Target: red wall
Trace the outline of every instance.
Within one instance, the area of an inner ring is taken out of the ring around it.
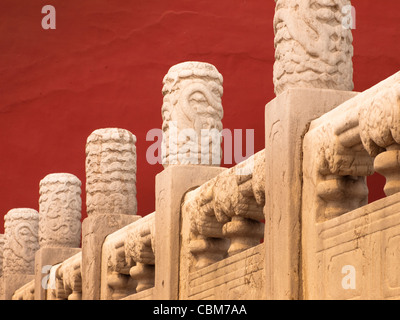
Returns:
[[[211,62],[224,75],[224,127],[232,129],[255,129],[255,152],[264,148],[264,105],[274,97],[272,79],[274,55],[272,22],[275,2],[263,0],[208,0],[198,1],[172,0],[98,1],[58,0],[1,0],[0,9],[0,215],[15,207],[30,207],[38,209],[39,181],[47,174],[57,172],[70,172],[79,177],[82,183],[84,210],[85,158],[85,140],[94,129],[105,127],[118,127],[128,129],[138,137],[137,148],[138,163],[137,180],[138,214],[144,215],[154,211],[154,176],[163,169],[161,165],[149,165],[146,160],[146,150],[153,143],[145,140],[147,131],[153,128],[161,128],[162,80],[170,66],[183,61],[192,60]],[[362,91],[398,71],[400,66],[400,2],[396,0],[385,0],[384,5],[372,0],[353,0],[357,16],[354,37],[354,74],[355,90]],[[41,8],[49,3],[56,8],[56,30],[43,30],[41,26],[42,17]],[[382,177],[369,180],[371,201],[382,196]],[[0,233],[5,231],[1,220]]]

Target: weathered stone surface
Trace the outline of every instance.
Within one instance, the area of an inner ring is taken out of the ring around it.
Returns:
[[[14,295],[12,296],[12,300],[34,300],[35,286],[35,282],[36,281],[32,280],[15,291]]]
[[[277,95],[290,88],[321,88],[339,90],[352,90],[354,86],[352,78],[353,74],[352,58],[353,54],[352,37],[351,29],[343,26],[344,19],[350,8],[350,0],[276,0],[276,10],[274,18],[275,46],[275,60],[273,77],[275,89]]]
[[[265,228],[264,239],[266,251],[265,260],[266,284],[266,299],[297,299],[301,296],[300,279],[300,270],[301,266],[300,255],[301,245],[300,241],[301,223],[302,159],[302,140],[309,127],[309,123],[357,94],[352,92],[321,89],[289,89],[266,105],[265,128],[265,140],[266,144],[265,163],[266,168],[265,187]]]
[[[214,66],[208,63],[191,61],[178,64],[170,68],[163,81],[164,85],[162,91],[164,96],[162,110],[163,125],[162,156],[162,162],[165,167],[176,164],[198,164],[219,166],[222,156],[220,147],[222,139],[221,135],[223,111],[221,99],[223,92],[222,83],[224,79]]]
[[[29,275],[34,274],[34,262],[35,252],[39,249],[38,232],[39,216],[37,210],[26,208],[11,209],[5,216],[5,244],[3,254],[4,274],[25,274]]]
[[[141,218],[140,216],[123,214],[99,214],[88,217],[84,220],[82,226],[82,257],[83,261],[82,266],[82,300],[96,300],[100,299],[101,285],[100,286],[101,276],[101,271],[102,247],[106,237],[110,234],[131,223]]]
[[[154,299],[178,299],[178,287],[181,282],[185,280],[179,278],[179,270],[185,270],[186,266],[180,266],[180,252],[176,249],[180,247],[181,217],[181,205],[184,196],[187,191],[197,187],[227,169],[223,168],[193,165],[182,165],[180,166],[169,166],[162,172],[156,176],[156,207],[155,228],[157,235],[155,243],[155,260],[160,267],[155,269],[155,295]]]
[[[35,291],[34,289],[35,300],[45,300],[47,294],[48,284],[46,280],[50,278],[49,277],[50,267],[60,263],[81,251],[80,248],[51,247],[45,247],[38,250],[35,255]]]
[[[87,212],[88,216],[99,214],[127,214],[134,215],[137,211],[136,188],[136,137],[130,132],[124,129],[114,128],[97,129],[88,137],[86,147],[86,197]]]
[[[75,176],[68,173],[55,173],[48,175],[40,181],[39,216],[39,243],[41,248],[48,247],[80,247],[81,223],[81,181]]]

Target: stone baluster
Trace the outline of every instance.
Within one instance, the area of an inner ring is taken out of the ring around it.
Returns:
[[[400,175],[399,171],[400,167],[400,116],[399,112],[400,106],[400,73],[397,73],[393,78],[398,81],[390,87],[385,88],[377,93],[373,101],[365,106],[360,114],[360,132],[362,141],[365,148],[372,157],[375,157],[374,164],[375,170],[386,178],[386,183],[384,189],[386,196],[389,196],[400,191]]]
[[[65,291],[63,281],[60,277],[56,277],[60,275],[59,274],[58,269],[61,267],[62,263],[58,263],[60,264],[53,265],[50,270],[48,279],[47,283],[47,287],[46,300],[65,300],[69,297],[68,296]]]
[[[187,193],[181,210],[188,215],[190,220],[189,249],[194,258],[194,262],[190,267],[194,266],[194,269],[200,269],[226,257],[230,243],[229,239],[225,239],[222,231],[223,225],[216,218],[214,213],[212,200],[214,180],[210,180],[198,188]]]
[[[352,43],[353,39],[350,26],[343,27],[343,23],[351,11],[351,0],[333,0],[329,1],[321,0],[276,0],[276,10],[274,18],[275,46],[275,61],[273,75],[275,90],[277,95],[290,88],[298,87],[307,88],[322,88],[340,90],[353,90],[353,68],[352,64],[353,48]]]
[[[118,300],[123,298],[127,296],[127,292],[134,286],[131,284],[131,280],[130,277],[124,274],[120,273],[116,271],[113,271],[108,274],[107,281],[108,286],[113,290],[112,297],[111,295],[112,300]]]
[[[137,281],[136,292],[141,292],[154,286],[155,270],[154,239],[154,226],[155,214],[152,213],[134,223],[135,228],[130,231],[125,241],[125,256],[129,265],[133,265],[130,269],[129,273],[132,278]]]
[[[129,276],[129,272],[131,265],[126,263],[125,255],[124,238],[123,240],[124,235],[127,236],[126,233],[122,233],[117,231],[117,237],[111,238],[113,234],[108,239],[107,237],[107,242],[103,246],[103,254],[108,255],[107,260],[107,274],[106,279],[107,285],[111,290],[111,300],[118,300],[125,297],[134,291],[136,284]]]
[[[183,213],[190,221],[189,248],[195,259],[194,263],[195,269],[199,269],[222,259],[228,255],[232,255],[259,244],[263,237],[264,232],[263,215],[263,207],[266,199],[263,193],[265,181],[265,154],[263,150],[235,167],[225,171],[196,189],[187,193],[182,206]]]
[[[39,216],[39,243],[41,248],[48,247],[64,247],[77,248],[80,246],[81,226],[81,182],[76,176],[66,173],[56,173],[48,175],[40,181]]]
[[[37,210],[26,208],[11,209],[5,216],[5,241],[3,255],[4,296],[6,300],[10,300],[16,289],[20,287],[33,279],[35,270],[35,253],[39,248],[38,231],[39,216]]]
[[[262,178],[257,178],[259,183],[257,188],[255,179],[253,184],[254,168],[260,168],[265,158],[265,154],[263,150],[231,169],[229,174],[222,174],[217,177],[214,189],[214,210],[218,221],[225,222],[223,229],[223,235],[231,240],[228,255],[232,255],[259,244],[263,237],[264,233],[264,224],[260,221],[264,219],[263,210],[264,203],[259,191],[257,195],[259,203],[257,201],[254,194],[254,190],[259,189],[264,186]],[[264,176],[265,174],[263,170],[256,172]]]
[[[82,300],[82,275],[81,271],[82,259],[82,253],[78,253],[63,262],[56,272],[56,278],[62,281],[63,286],[63,290],[68,300]]]
[[[381,153],[375,158],[374,165],[375,171],[376,171],[386,177],[386,183],[384,187],[384,191],[387,197],[400,191],[400,144],[393,144],[387,147],[386,146],[386,151]]]

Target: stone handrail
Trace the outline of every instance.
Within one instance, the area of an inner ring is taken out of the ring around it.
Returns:
[[[81,269],[82,263],[82,254],[83,253],[79,252],[61,263],[52,267],[50,271],[50,275],[48,283],[48,289],[49,287],[47,298],[49,300],[55,299],[56,300],[82,300],[82,273]]]
[[[188,249],[194,260],[195,269],[199,269],[222,259],[228,255],[230,256],[247,249],[260,243],[264,233],[264,224],[260,221],[264,219],[263,210],[265,199],[264,191],[265,177],[265,151],[262,150],[241,163],[222,172],[214,178],[208,181],[199,187],[187,193],[182,203],[182,216],[189,221],[190,231],[188,238]]]
[[[317,203],[315,210],[316,220],[320,222],[339,215],[357,208],[367,203],[368,190],[365,177],[377,171],[386,177],[385,194],[390,195],[400,190],[400,177],[397,172],[400,165],[397,160],[400,153],[400,118],[399,114],[400,102],[400,72],[392,76],[351,99],[319,118],[311,122],[310,128],[305,137],[303,146],[304,160],[303,164],[304,176],[304,197],[308,203]],[[307,190],[307,183],[311,184]]]
[[[120,299],[132,294],[143,291],[154,286],[154,271],[155,267],[154,246],[154,222],[155,214],[152,213],[140,219],[107,236],[103,245],[102,252],[102,278],[101,299]]]
[[[33,280],[32,280],[15,291],[14,295],[12,296],[12,300],[34,300],[35,281]]]

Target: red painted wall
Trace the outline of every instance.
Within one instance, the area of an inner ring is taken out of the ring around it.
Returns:
[[[85,209],[85,140],[94,129],[105,127],[118,127],[128,129],[137,136],[137,149],[138,163],[137,180],[138,214],[145,215],[154,211],[154,176],[163,169],[161,165],[149,165],[146,160],[146,150],[154,142],[146,141],[146,132],[153,128],[161,128],[162,80],[170,66],[183,61],[192,60],[211,62],[224,76],[224,127],[232,129],[255,129],[255,152],[264,148],[264,105],[274,97],[272,79],[274,56],[272,21],[274,12],[274,1],[256,0],[210,0],[196,1],[174,0],[96,1],[60,0],[1,0],[0,8],[0,216],[17,207],[30,207],[38,209],[39,181],[47,174],[57,172],[71,172],[83,181],[83,209]],[[356,28],[353,32],[355,53],[354,60],[354,79],[356,92],[364,90],[400,70],[400,2],[396,0],[385,0],[382,4],[372,0],[352,0],[356,10]],[[50,4],[56,8],[56,30],[42,30],[42,6]],[[369,181],[371,188],[370,201],[382,196],[383,178],[374,178]],[[0,233],[5,232],[1,218]]]

